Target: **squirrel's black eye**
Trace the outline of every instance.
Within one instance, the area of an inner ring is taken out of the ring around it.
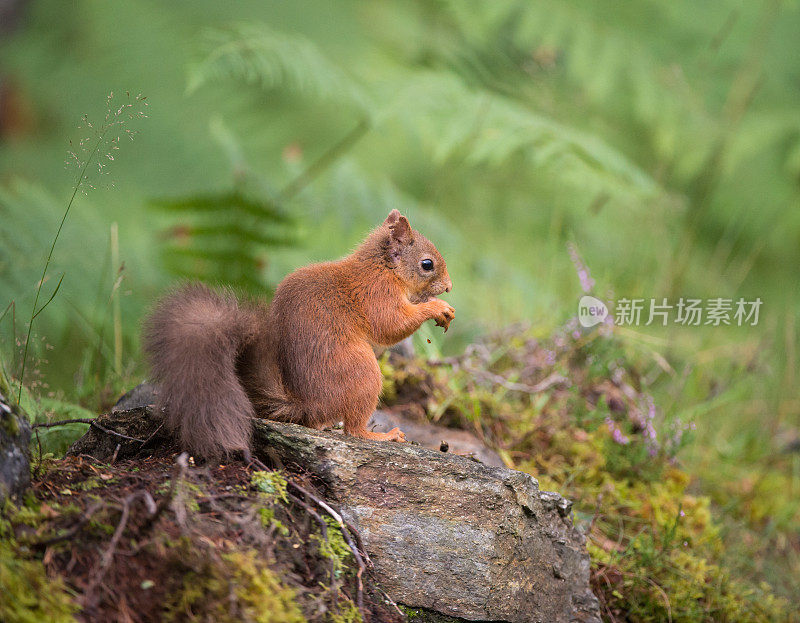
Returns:
[[[423,270],[428,271],[432,271],[434,267],[434,265],[433,260],[429,259],[425,259],[421,261],[421,266]]]

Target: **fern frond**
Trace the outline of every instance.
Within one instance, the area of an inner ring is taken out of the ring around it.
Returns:
[[[493,87],[517,94],[535,94],[537,83],[547,79],[549,74],[538,66],[538,55],[550,57],[555,73],[566,78],[571,87],[559,95],[575,94],[575,87],[586,102],[603,110],[614,110],[627,125],[633,121],[648,129],[649,147],[661,158],[669,160],[683,157],[711,139],[718,129],[714,115],[705,110],[703,84],[693,86],[678,63],[686,51],[670,49],[657,54],[658,47],[647,35],[653,32],[627,26],[624,12],[613,20],[593,3],[565,3],[552,0],[537,2],[477,3],[447,0],[442,6],[462,39],[462,45],[444,52],[446,63],[462,74],[487,85],[475,67],[506,70],[508,65],[517,65],[506,71],[492,71],[493,81],[506,83]],[[710,25],[715,17],[722,24],[730,7],[721,6],[707,10]]]
[[[221,237],[228,237],[246,242],[266,246],[289,246],[297,244],[297,238],[291,235],[270,234],[260,230],[244,226],[239,223],[222,223],[200,226],[192,226],[186,229],[186,235],[199,240],[209,240]]]
[[[654,180],[620,153],[596,137],[582,133],[535,112],[518,103],[492,92],[471,90],[457,77],[447,73],[427,72],[421,74],[405,86],[385,114],[386,120],[397,119],[418,136],[430,149],[436,162],[440,164],[458,157],[468,164],[499,167],[515,155],[522,155],[532,167],[547,168],[565,179],[591,175],[612,185],[623,186],[640,193],[654,193],[659,189]]]
[[[219,213],[221,209],[228,213],[234,212],[264,219],[271,222],[287,223],[291,221],[290,217],[271,202],[258,201],[248,197],[237,191],[232,191],[219,194],[201,194],[171,199],[152,200],[151,205],[166,212],[173,212],[194,214],[203,213]]]
[[[336,65],[309,40],[299,35],[292,35],[275,31],[263,24],[239,24],[223,29],[213,29],[206,32],[207,50],[206,56],[190,69],[187,89],[190,94],[210,81],[235,78],[268,90],[281,89],[313,99],[321,99],[343,104],[366,113],[369,109],[368,99],[361,86]]]
[[[215,194],[194,195],[168,200],[153,201],[151,205],[159,211],[179,215],[179,221],[163,234],[168,241],[162,253],[164,264],[171,274],[212,282],[224,282],[252,291],[263,291],[266,287],[264,275],[266,249],[281,246],[290,246],[298,243],[294,220],[272,203],[247,196],[237,190]]]
[[[632,164],[619,152],[591,135],[584,134],[526,106],[489,90],[473,90],[451,72],[417,71],[410,76],[390,76],[382,84],[371,86],[372,97],[368,97],[361,83],[349,77],[310,42],[297,36],[276,32],[264,25],[247,24],[211,32],[213,47],[206,57],[190,71],[190,90],[211,81],[227,78],[258,84],[265,88],[301,93],[316,99],[333,99],[358,109],[371,117],[373,127],[398,122],[425,140],[436,162],[442,164],[452,158],[460,158],[469,165],[496,167],[521,153],[532,167],[552,170],[565,179],[592,179],[602,187],[653,194],[658,188],[650,177]],[[373,110],[364,103],[371,99],[382,103]]]

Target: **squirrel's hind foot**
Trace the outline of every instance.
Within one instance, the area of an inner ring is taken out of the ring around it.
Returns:
[[[364,439],[384,441],[407,442],[406,435],[398,428],[396,427],[387,433],[379,433],[365,430],[357,431],[345,431],[350,435]]]

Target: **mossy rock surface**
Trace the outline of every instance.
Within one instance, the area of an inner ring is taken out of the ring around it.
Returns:
[[[30,425],[26,418],[20,415],[8,405],[0,393],[0,503],[9,496],[21,493],[26,489],[30,481],[30,452],[29,447],[31,432]]]

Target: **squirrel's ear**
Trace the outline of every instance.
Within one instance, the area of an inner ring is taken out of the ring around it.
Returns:
[[[410,244],[413,240],[413,233],[408,219],[404,216],[399,216],[396,222],[390,225],[390,240],[397,243],[404,245]]]
[[[384,222],[385,225],[392,225],[397,223],[398,219],[402,217],[401,213],[397,209],[393,209],[389,214]]]
[[[402,248],[413,243],[413,232],[409,223],[406,217],[400,215],[393,224],[390,224],[389,242],[388,249],[390,259],[394,264],[399,260],[402,252]]]

